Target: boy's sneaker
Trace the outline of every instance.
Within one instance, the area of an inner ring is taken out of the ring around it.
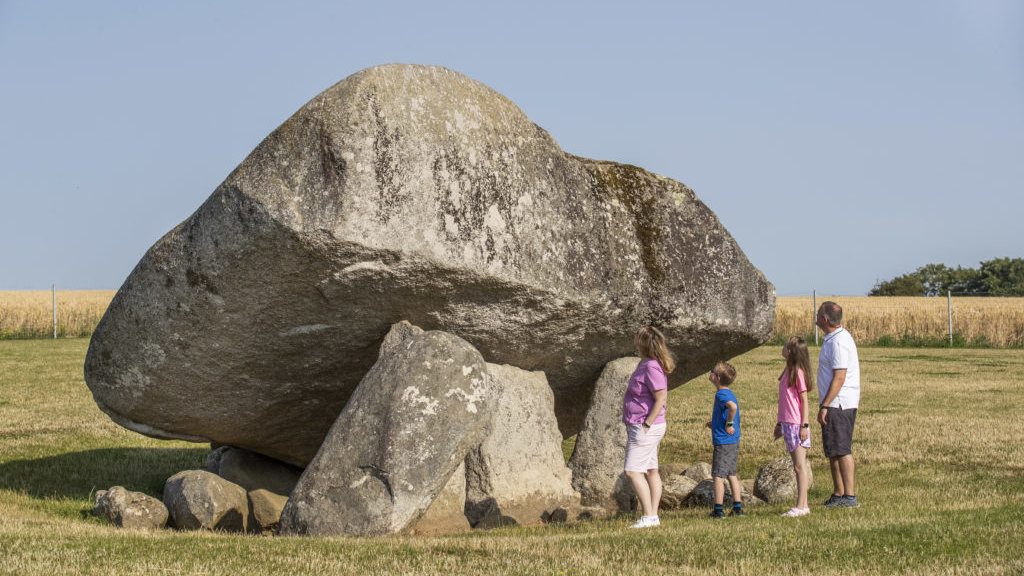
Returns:
[[[726,516],[724,512],[724,510],[719,509],[715,509],[709,514],[710,518],[715,519],[724,519]]]
[[[794,507],[782,515],[784,517],[798,517],[808,515],[810,514],[810,508],[800,508]]]
[[[843,496],[839,502],[836,506],[840,507],[859,508],[859,503],[856,496]]]
[[[829,498],[822,505],[827,508],[838,507],[843,498],[842,496],[838,496],[832,493]]]
[[[745,513],[742,507],[733,507],[728,516],[745,516]]]

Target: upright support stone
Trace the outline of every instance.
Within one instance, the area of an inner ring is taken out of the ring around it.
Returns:
[[[496,406],[482,442],[467,457],[467,514],[472,524],[476,525],[490,516],[499,516],[502,523],[537,524],[559,514],[564,517],[580,508],[580,498],[571,485],[571,473],[565,464],[554,409],[554,399],[543,372],[530,372],[506,365],[487,364],[493,381]]]
[[[303,474],[284,509],[279,527],[279,533],[329,536],[394,534],[407,530],[426,512],[474,445],[478,444],[494,403],[486,364],[478,351],[462,339],[442,332],[412,332],[385,350],[357,388],[329,432],[319,451]]]
[[[573,486],[581,495],[583,505],[600,507],[611,513],[621,510],[630,510],[635,494],[628,479],[623,472],[627,435],[622,419],[622,401],[630,377],[640,361],[636,356],[615,360],[607,364],[598,379],[569,463],[573,477]]]

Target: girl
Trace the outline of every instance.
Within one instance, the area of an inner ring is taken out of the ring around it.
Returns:
[[[646,528],[660,525],[658,510],[662,493],[662,484],[658,469],[658,446],[665,433],[665,406],[667,399],[667,374],[674,370],[675,362],[667,347],[664,335],[654,327],[644,327],[635,336],[636,349],[641,360],[628,382],[623,402],[623,421],[627,427],[628,437],[624,470],[640,501],[643,515],[631,528]]]
[[[808,388],[814,383],[808,381],[812,376],[810,370],[808,349],[804,339],[793,335],[782,348],[782,355],[786,360],[786,367],[779,379],[779,391],[777,424],[774,431],[774,438],[784,437],[787,450],[790,454],[797,480],[798,496],[797,506],[782,515],[785,517],[797,517],[809,514],[808,500],[808,479],[806,457],[806,449],[810,447],[809,432]]]

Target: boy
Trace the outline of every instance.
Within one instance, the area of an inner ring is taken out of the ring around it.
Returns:
[[[740,433],[740,417],[737,397],[729,388],[736,378],[736,371],[729,363],[719,361],[709,373],[709,380],[717,388],[711,420],[705,425],[712,430],[714,453],[711,473],[714,480],[714,491],[715,505],[710,517],[716,519],[725,518],[723,506],[724,498],[724,481],[728,477],[733,499],[733,506],[729,516],[741,516],[745,515],[742,509],[742,489],[737,473]]]

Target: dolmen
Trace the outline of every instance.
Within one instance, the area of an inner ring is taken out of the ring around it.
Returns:
[[[315,97],[266,138],[191,216],[152,246],[122,285],[93,335],[85,363],[85,379],[99,408],[118,424],[151,437],[213,443],[260,455],[302,472],[274,530],[290,534],[426,533],[567,518],[593,505],[608,510],[607,487],[584,474],[590,465],[582,454],[566,469],[556,442],[580,433],[594,408],[614,412],[615,393],[596,388],[609,363],[634,354],[633,335],[640,326],[655,325],[665,333],[679,364],[668,383],[672,388],[707,370],[717,359],[733,357],[766,341],[774,325],[775,291],[713,214],[686,185],[638,167],[570,155],[511,102],[485,85],[442,67],[392,64],[359,71]]]

